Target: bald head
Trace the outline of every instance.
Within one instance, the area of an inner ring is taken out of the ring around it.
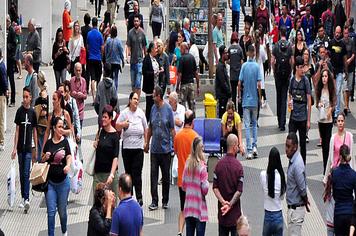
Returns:
[[[227,138],[227,152],[229,153],[236,154],[238,149],[236,148],[234,148],[238,146],[238,137],[234,134],[229,134]]]
[[[341,39],[342,35],[342,30],[340,26],[338,26],[335,28],[335,32],[334,35],[336,39]]]
[[[184,125],[185,127],[190,126],[192,126],[194,118],[195,118],[194,113],[192,110],[188,109],[187,110],[185,113]]]

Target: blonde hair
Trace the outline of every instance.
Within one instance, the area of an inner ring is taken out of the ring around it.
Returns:
[[[237,221],[237,231],[241,230],[244,226],[245,227],[250,231],[250,228],[248,220],[246,216],[242,215],[241,215],[239,219]]]
[[[194,139],[192,144],[191,153],[188,158],[187,161],[187,165],[188,173],[190,174],[194,172],[194,170],[198,168],[200,164],[201,161],[204,160],[203,146],[203,142],[201,137],[199,136]]]

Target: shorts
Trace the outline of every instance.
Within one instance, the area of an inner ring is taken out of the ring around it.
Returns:
[[[348,75],[347,79],[343,81],[343,91],[352,91],[352,84],[353,80],[354,72],[349,72]]]
[[[179,191],[180,203],[180,208],[182,212],[184,209],[185,201],[186,193],[187,192],[183,191],[182,187],[179,187]]]
[[[142,71],[142,63],[132,63],[134,64],[130,64],[130,69],[131,85],[133,89],[141,89]]]
[[[89,60],[88,62],[87,69],[88,69],[91,80],[93,80],[97,82],[99,82],[101,78],[102,72],[102,65],[101,61],[95,60]]]

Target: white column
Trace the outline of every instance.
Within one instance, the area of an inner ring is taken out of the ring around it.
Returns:
[[[0,7],[0,46],[4,60],[5,66],[6,64],[6,24],[7,0],[0,0],[0,6],[4,6],[5,7]],[[6,105],[4,114],[0,114],[2,116],[3,116],[4,124],[5,132],[7,128],[7,117],[6,115],[7,111],[7,107]]]

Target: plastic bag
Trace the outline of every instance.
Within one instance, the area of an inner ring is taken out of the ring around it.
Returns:
[[[172,176],[173,178],[177,178],[178,176],[178,160],[177,155],[174,155],[172,166]]]
[[[16,165],[14,161],[12,161],[10,169],[7,175],[7,186],[8,196],[7,201],[9,206],[12,207],[14,206],[16,194],[16,188],[15,184],[16,180]]]
[[[72,192],[73,193],[77,194],[81,192],[83,188],[83,166],[81,162],[77,159],[76,158],[75,164],[78,169],[77,173],[72,177],[71,176],[70,183],[70,188]]]
[[[73,138],[74,137],[71,137],[67,139],[70,147],[71,155],[72,159],[71,166],[70,164],[71,169],[69,173],[69,176],[72,177],[76,175],[79,169],[78,168],[76,164],[77,145]]]

